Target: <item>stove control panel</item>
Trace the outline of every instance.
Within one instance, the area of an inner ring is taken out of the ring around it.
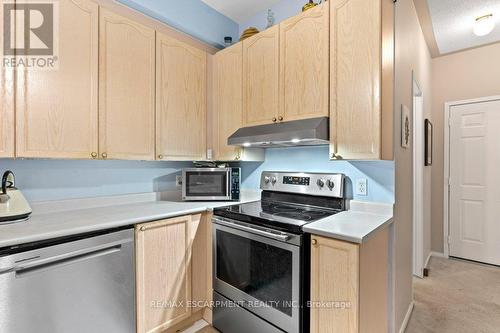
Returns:
[[[344,180],[345,176],[341,174],[311,173],[289,172],[276,172],[264,171],[261,176],[260,189],[268,191],[272,191],[292,193],[333,197],[342,198],[344,197]]]

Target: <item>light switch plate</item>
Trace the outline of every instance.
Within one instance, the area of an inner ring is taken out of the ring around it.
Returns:
[[[182,187],[182,175],[176,175],[176,187],[178,188]]]
[[[356,180],[356,194],[362,196],[367,196],[367,179],[363,178],[361,178]]]

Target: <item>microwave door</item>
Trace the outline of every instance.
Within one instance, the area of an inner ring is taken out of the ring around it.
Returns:
[[[183,189],[182,193],[183,200],[202,201],[231,200],[231,173],[230,169],[206,169],[202,170],[198,169],[188,169],[183,171]]]

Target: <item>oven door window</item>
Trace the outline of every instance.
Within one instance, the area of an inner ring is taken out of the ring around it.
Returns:
[[[229,195],[228,190],[228,172],[224,171],[216,171],[212,172],[186,172],[186,196],[191,197],[226,197]]]
[[[216,230],[216,278],[266,304],[287,315],[292,317],[293,267],[293,253],[288,250],[238,235],[220,230]]]

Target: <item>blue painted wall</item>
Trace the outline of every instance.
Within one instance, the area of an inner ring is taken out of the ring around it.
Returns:
[[[233,40],[237,40],[239,27],[237,23],[199,0],[118,0],[119,2],[167,24],[198,39],[206,42],[216,47],[222,47],[224,44],[224,36],[233,36]]]
[[[342,173],[347,176],[346,185],[346,194],[348,198],[364,201],[372,201],[390,203],[394,203],[394,161],[330,161],[328,147],[326,146],[314,147],[276,148],[266,150],[266,157],[264,163],[241,163],[242,167],[242,188],[254,189],[259,187],[261,171],[302,171],[315,172]],[[367,178],[368,196],[359,196],[353,193],[353,185],[358,178]]]
[[[12,170],[16,177],[16,185],[30,201],[43,201],[136,193],[171,190],[175,190],[175,176],[180,174],[180,169],[184,167],[192,167],[192,162],[157,162],[135,161],[105,161],[91,160],[87,161],[71,160],[18,160],[0,159],[0,174],[7,170]]]

